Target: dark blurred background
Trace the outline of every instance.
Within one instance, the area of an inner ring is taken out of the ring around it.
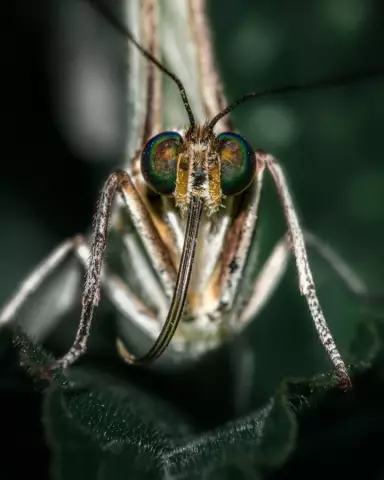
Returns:
[[[89,229],[99,189],[106,174],[121,162],[121,153],[124,143],[125,121],[123,41],[79,0],[46,0],[39,2],[19,0],[2,4],[1,53],[1,114],[3,118],[2,155],[0,174],[0,305],[6,300],[29,271],[61,240]],[[245,104],[233,113],[236,126],[255,148],[262,148],[276,155],[284,165],[304,224],[334,247],[376,292],[384,289],[384,187],[384,158],[382,147],[384,116],[384,78],[347,86],[272,98]],[[229,101],[249,91],[295,83],[305,83],[332,76],[384,68],[384,5],[380,0],[304,1],[239,0],[225,4],[219,0],[209,0],[208,5],[213,28],[217,59]],[[0,348],[1,360],[0,413],[3,441],[9,453],[16,450],[34,456],[27,468],[44,478],[41,462],[48,460],[40,425],[40,397],[33,393],[32,385],[17,368],[8,337],[4,335]],[[263,242],[271,247],[284,230],[278,202],[271,186],[267,184],[263,208]],[[271,313],[277,317],[285,314],[288,305],[295,317],[305,308],[298,298],[295,275],[292,271]],[[319,283],[327,281],[321,264],[316,270]],[[16,478],[24,468],[9,461]],[[287,328],[285,341],[296,334]],[[344,305],[337,305],[338,311],[343,312]]]

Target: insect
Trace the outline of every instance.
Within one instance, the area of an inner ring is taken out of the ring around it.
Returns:
[[[218,346],[227,338],[239,333],[254,319],[270,296],[283,273],[292,249],[296,262],[300,292],[305,298],[318,335],[343,386],[351,384],[347,369],[328,327],[318,299],[306,251],[306,243],[312,238],[303,234],[283,170],[274,156],[261,150],[255,151],[246,139],[234,132],[229,113],[241,103],[259,97],[267,92],[247,94],[228,106],[214,65],[202,0],[189,0],[189,11],[194,32],[202,84],[201,99],[203,113],[209,120],[201,124],[197,121],[186,91],[179,78],[159,61],[156,34],[157,5],[155,1],[145,0],[142,4],[145,33],[145,48],[104,9],[104,14],[124,33],[147,60],[146,111],[141,134],[141,146],[133,157],[128,170],[117,170],[108,177],[101,194],[94,223],[94,233],[89,246],[86,238],[78,236],[63,243],[34,271],[0,313],[0,325],[9,323],[24,303],[71,251],[87,268],[80,323],[73,346],[64,356],[56,361],[50,368],[67,368],[85,352],[94,310],[99,302],[102,289],[120,311],[154,343],[143,356],[135,356],[129,351],[124,338],[118,338],[118,349],[124,359],[132,364],[147,364],[159,358],[170,345],[182,357],[197,357]],[[263,180],[266,170],[272,175],[286,218],[288,234],[278,242],[256,281],[250,284],[247,260],[252,253],[256,232]],[[128,285],[102,263],[110,229],[124,239],[128,237],[125,226],[127,212],[138,238],[133,242],[125,242],[126,253],[138,275],[136,285]],[[159,86],[159,74],[167,75],[177,87],[190,123],[184,129],[162,131],[160,116],[161,92]],[[328,255],[340,272],[344,266],[339,259]],[[354,291],[365,289],[355,280]],[[302,87],[289,87],[279,90],[286,91]]]

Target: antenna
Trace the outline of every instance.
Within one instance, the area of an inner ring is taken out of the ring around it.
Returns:
[[[321,87],[331,87],[350,84],[384,75],[384,69],[378,69],[380,70],[365,71],[352,74],[345,74],[330,78],[323,79],[312,83],[299,84],[267,89],[259,92],[248,92],[225,108],[220,112],[210,121],[208,126],[213,129],[217,122],[230,112],[234,110],[237,106],[249,100],[263,97],[269,95],[274,95],[302,90],[309,90]]]
[[[102,2],[95,0],[89,0],[89,1],[93,8],[106,18],[117,30],[131,41],[141,53],[146,58],[152,62],[164,73],[172,79],[179,89],[182,100],[189,119],[190,127],[193,128],[196,124],[194,115],[191,108],[184,86],[178,76],[177,76],[168,69],[136,40],[126,26],[119,22],[108,7],[104,6]]]

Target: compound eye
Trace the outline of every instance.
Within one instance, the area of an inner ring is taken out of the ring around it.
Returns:
[[[246,140],[239,135],[232,133],[222,133],[217,136],[219,143],[219,152],[221,163],[221,185],[222,193],[227,196],[239,194],[247,188],[252,182],[254,178],[256,167],[256,162],[254,153],[252,148]]]
[[[142,174],[149,187],[158,193],[164,195],[171,195],[175,192],[178,156],[182,142],[182,137],[176,132],[169,131],[158,134],[148,141],[142,153],[141,160],[141,168]]]

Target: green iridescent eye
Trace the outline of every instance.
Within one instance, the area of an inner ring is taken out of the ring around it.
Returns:
[[[142,174],[149,187],[155,191],[163,195],[172,195],[175,191],[177,167],[178,156],[182,142],[182,138],[177,132],[168,131],[159,134],[149,140],[144,149],[141,158],[141,168]]]
[[[254,178],[256,165],[255,156],[252,148],[246,140],[237,134],[231,133],[222,133],[218,135],[219,147],[219,151],[221,163],[221,186],[223,195],[235,195],[240,193],[248,187],[252,182]]]

